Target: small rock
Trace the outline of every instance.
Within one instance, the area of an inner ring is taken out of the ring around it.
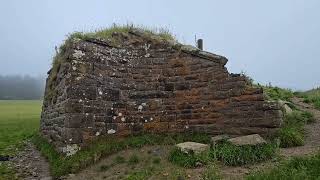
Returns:
[[[293,111],[286,103],[283,107],[285,113],[287,114],[291,114]]]
[[[233,144],[238,146],[247,145],[254,145],[263,144],[267,142],[258,134],[251,134],[253,135],[242,136],[234,138],[229,139],[228,142],[232,143]]]
[[[198,154],[202,152],[206,151],[210,148],[209,147],[207,144],[203,144],[194,142],[183,142],[185,143],[180,143],[175,146],[177,147],[182,151],[186,153],[189,153],[190,151],[196,154]]]

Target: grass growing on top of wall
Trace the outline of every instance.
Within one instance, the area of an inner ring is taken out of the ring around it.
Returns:
[[[264,92],[269,99],[274,100],[281,100],[290,101],[290,98],[294,97],[294,93],[291,91],[293,90],[276,87],[268,86],[262,86],[262,87],[264,91]]]
[[[32,141],[38,148],[41,152],[48,160],[50,164],[51,172],[54,177],[59,177],[65,175],[69,173],[74,173],[91,164],[97,161],[102,157],[104,157],[116,152],[123,150],[127,148],[137,148],[141,147],[145,145],[154,145],[161,144],[170,145],[186,141],[193,141],[203,143],[210,143],[210,136],[203,134],[185,134],[163,135],[155,135],[149,134],[147,135],[131,136],[124,139],[117,139],[112,137],[99,139],[91,143],[88,147],[84,148],[79,151],[74,155],[69,157],[65,157],[56,152],[51,144],[50,144],[43,138],[39,136],[34,136]]]
[[[56,99],[57,93],[55,90],[57,75],[60,69],[62,63],[66,61],[65,53],[72,42],[73,41],[78,39],[82,40],[97,39],[95,38],[108,40],[108,41],[116,46],[119,45],[118,39],[112,36],[115,33],[122,33],[127,34],[131,31],[135,30],[141,32],[144,37],[153,41],[176,41],[176,39],[168,29],[162,28],[149,28],[149,27],[130,24],[122,25],[118,25],[114,24],[113,26],[106,28],[94,31],[95,32],[76,32],[69,34],[67,38],[64,43],[60,46],[59,51],[53,58],[52,67],[49,78],[47,84],[47,94],[45,98],[48,100]]]

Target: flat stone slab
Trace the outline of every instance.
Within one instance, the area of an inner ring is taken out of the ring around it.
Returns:
[[[229,139],[228,142],[232,143],[233,144],[238,146],[247,145],[254,145],[263,144],[267,142],[258,134],[253,134],[251,135],[242,136],[238,137]]]
[[[183,142],[185,143],[180,143],[175,146],[177,147],[182,151],[186,153],[192,152],[196,154],[198,154],[205,151],[209,150],[209,145],[200,143],[192,142]]]

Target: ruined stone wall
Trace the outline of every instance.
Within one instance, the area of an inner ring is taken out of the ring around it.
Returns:
[[[55,97],[44,100],[41,122],[41,133],[63,151],[68,151],[65,146],[74,144],[83,145],[90,141],[96,136],[111,135],[125,136],[143,132],[158,133],[181,132],[203,132],[211,134],[247,134],[258,133],[264,135],[273,133],[280,125],[282,114],[278,105],[266,102],[261,88],[251,87],[245,76],[229,74],[224,64],[228,61],[223,57],[200,51],[195,51],[182,48],[176,49],[164,44],[157,44],[136,42],[120,47],[112,47],[107,42],[99,40],[80,40],[72,43],[66,53],[66,60],[59,69],[55,89]]]

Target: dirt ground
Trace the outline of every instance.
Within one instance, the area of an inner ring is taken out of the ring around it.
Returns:
[[[151,179],[157,180],[166,179],[184,179],[197,180],[201,178],[205,170],[204,168],[186,169],[176,166],[168,162],[167,157],[172,146],[145,146],[144,148],[125,150],[112,155],[85,169],[77,174],[70,174],[62,179],[75,180],[100,180],[105,179],[110,180],[121,179],[136,174],[141,174],[141,177],[146,174],[151,173]],[[24,179],[38,179],[47,180],[51,179],[49,172],[49,165],[36,149],[29,141],[25,149],[25,150],[19,153],[18,156],[12,159],[12,164],[16,167],[18,176]],[[313,113],[316,120],[316,122],[305,126],[307,134],[304,146],[289,148],[280,148],[280,156],[287,158],[294,156],[301,156],[311,154],[318,151],[320,148],[320,111],[315,109],[310,104],[303,103],[302,99],[297,98],[293,98],[292,101],[299,109]],[[249,174],[250,172],[273,167],[277,162],[271,160],[263,163],[238,167],[219,166],[221,175],[225,179],[243,179],[245,175]],[[137,156],[138,162],[135,163],[129,162],[132,156]]]

